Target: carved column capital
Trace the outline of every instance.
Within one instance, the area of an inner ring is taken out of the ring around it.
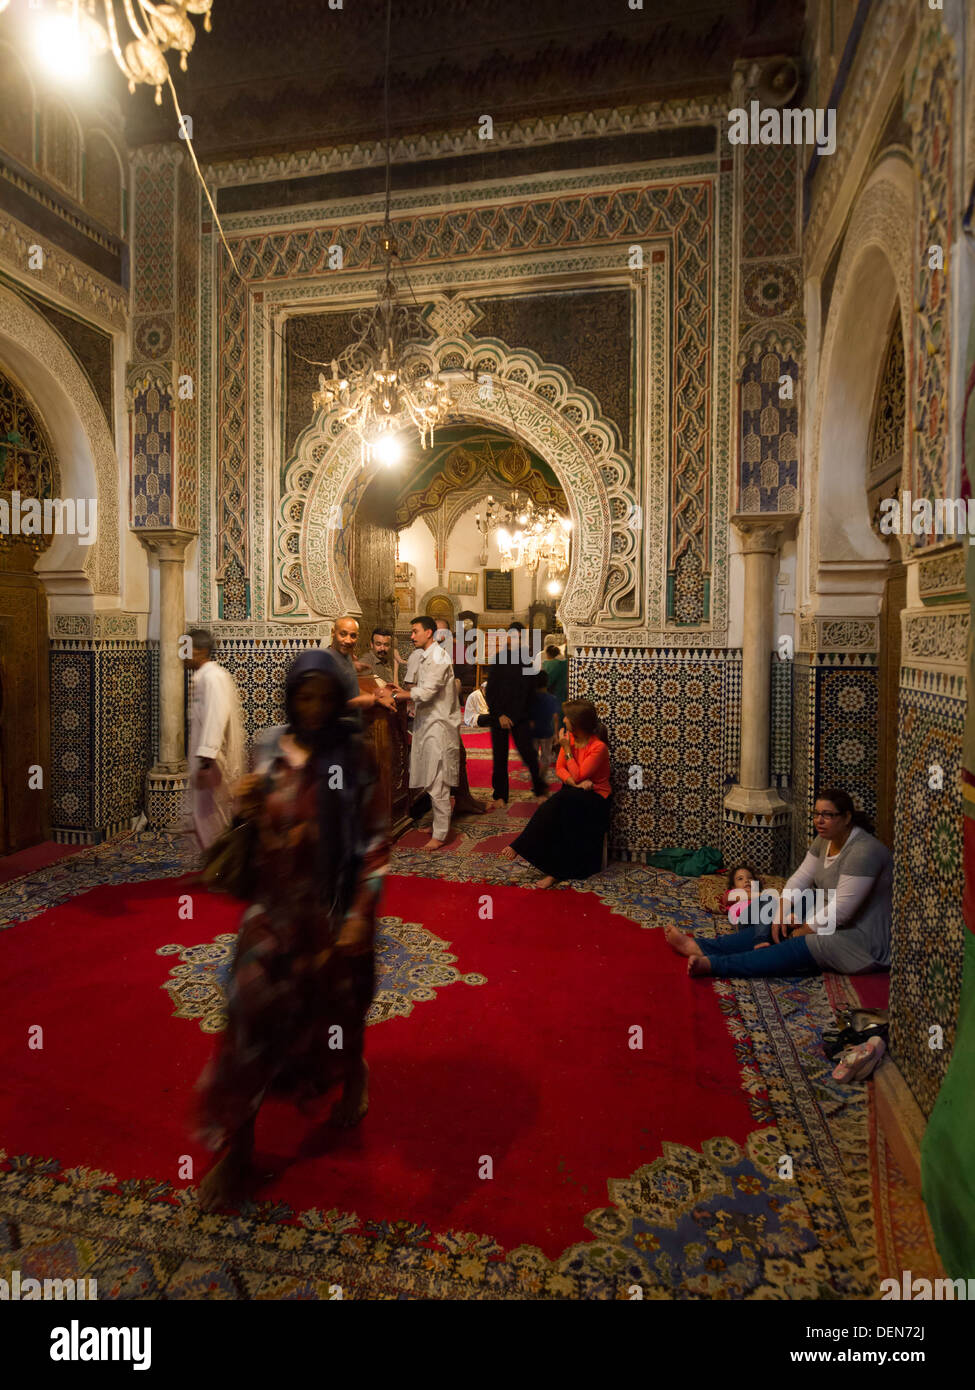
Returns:
[[[742,554],[777,553],[783,541],[793,535],[799,519],[798,514],[790,513],[737,513],[730,520],[742,538]]]
[[[151,555],[162,561],[182,561],[186,547],[190,541],[196,538],[197,533],[173,528],[131,528],[145,546]]]

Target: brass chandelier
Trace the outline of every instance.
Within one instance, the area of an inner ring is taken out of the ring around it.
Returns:
[[[489,494],[483,520],[479,512],[475,518],[477,529],[486,540],[493,531],[497,542],[502,573],[523,566],[530,575],[534,575],[540,563],[547,563],[549,575],[559,574],[568,568],[571,522],[551,506],[544,509],[537,508],[530,497],[521,500],[519,492],[514,491],[508,503],[499,503]]]
[[[352,327],[359,336],[331,364],[331,377],[319,374],[319,389],[311,396],[315,408],[340,409],[339,420],[360,435],[364,456],[371,454],[387,464],[394,462],[399,450],[394,437],[411,423],[417,429],[423,449],[433,442],[435,427],[453,416],[449,387],[432,373],[422,346],[414,340],[421,330],[417,308],[400,302],[390,269],[398,248],[389,223],[388,216],[380,238],[384,257],[384,283],[376,305],[353,316]]]
[[[433,443],[434,429],[455,415],[450,389],[441,376],[432,371],[430,360],[422,345],[416,341],[422,331],[419,305],[401,302],[393,279],[392,262],[399,252],[390,217],[391,168],[389,107],[390,36],[392,0],[387,0],[384,87],[385,131],[385,213],[380,239],[384,270],[383,285],[376,304],[353,317],[353,331],[359,336],[330,363],[331,375],[319,374],[319,389],[311,396],[315,409],[340,410],[339,421],[356,432],[362,443],[363,463],[371,456],[390,466],[402,453],[397,435],[411,425],[418,431],[422,449]]]
[[[155,85],[155,103],[161,105],[161,88],[170,80],[166,54],[170,50],[180,53],[180,68],[187,69],[187,56],[195,40],[195,30],[189,15],[204,15],[204,29],[210,32],[212,0],[171,0],[167,3],[157,3],[153,0],[56,0],[52,26],[44,34],[43,41],[65,46],[77,45],[82,53],[93,59],[111,50],[117,64],[127,79],[130,92],[134,92],[137,84]],[[0,0],[0,12],[7,7],[8,0]],[[117,3],[121,10],[121,17],[116,16]]]

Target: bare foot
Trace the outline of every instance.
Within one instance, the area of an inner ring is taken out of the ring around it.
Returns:
[[[424,850],[437,850],[443,847],[446,842],[447,841],[432,837],[420,848]]]
[[[506,801],[499,799],[492,799],[488,804],[487,809],[490,811],[494,811],[508,806]]]
[[[499,852],[501,857],[512,862],[518,857],[516,853],[510,845],[506,845]]]
[[[664,934],[667,944],[678,954],[688,957],[699,957],[704,954],[693,937],[670,924],[664,926]]]
[[[550,875],[546,875],[537,881],[533,886],[537,889],[545,890],[553,887],[559,881]]]
[[[211,1212],[220,1208],[235,1205],[246,1191],[248,1180],[253,1176],[252,1163],[252,1152],[251,1148],[241,1149],[231,1146],[201,1180],[197,1198],[199,1207],[205,1212]]]
[[[364,1059],[359,1067],[345,1081],[342,1095],[335,1103],[330,1113],[330,1123],[338,1127],[349,1128],[358,1124],[369,1110],[369,1094],[368,1087],[369,1071]]]
[[[711,970],[710,959],[704,954],[689,956],[687,967],[687,974],[693,977],[710,976]]]

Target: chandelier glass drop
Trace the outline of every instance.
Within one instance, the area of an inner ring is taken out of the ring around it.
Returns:
[[[537,508],[530,497],[522,499],[516,490],[508,503],[499,503],[489,494],[484,518],[478,513],[475,519],[478,530],[486,539],[493,531],[497,542],[502,573],[523,566],[529,574],[534,575],[540,563],[546,563],[550,574],[559,573],[568,568],[571,522],[551,506],[544,509]]]
[[[387,0],[384,87],[385,129],[385,215],[380,240],[384,266],[383,285],[376,305],[355,315],[352,327],[358,338],[330,363],[331,376],[319,375],[319,389],[311,396],[315,409],[338,410],[341,423],[354,430],[362,441],[363,461],[370,455],[389,465],[402,454],[397,435],[412,425],[418,431],[422,449],[433,443],[434,429],[456,414],[448,385],[434,372],[428,355],[417,339],[423,334],[419,305],[401,302],[393,279],[392,262],[399,253],[390,218],[391,166],[389,108],[390,37],[392,0]]]
[[[139,83],[155,86],[155,103],[161,105],[161,88],[170,80],[166,53],[171,50],[179,53],[181,70],[186,71],[188,54],[195,40],[195,29],[189,15],[204,15],[204,29],[210,32],[212,0],[171,0],[167,3],[157,3],[153,0],[57,0],[50,22],[40,36],[41,45],[59,48],[75,46],[89,58],[99,57],[110,50],[127,80],[130,93]]]

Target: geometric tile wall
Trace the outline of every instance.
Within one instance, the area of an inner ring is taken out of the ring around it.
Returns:
[[[127,827],[143,806],[145,777],[153,758],[154,701],[158,682],[153,679],[153,653],[149,644],[123,640],[77,640],[55,639],[50,642],[52,836],[65,843],[96,843]]]
[[[830,785],[847,790],[857,807],[874,819],[877,812],[878,755],[877,732],[879,685],[875,657],[848,654],[798,653],[792,671],[791,746],[792,805],[793,809],[791,860],[794,867],[802,860],[812,836],[812,810],[817,791]],[[775,762],[773,729],[773,769]]]
[[[770,784],[783,792],[790,786],[792,770],[792,688],[794,661],[781,660],[777,653],[773,653],[771,667],[770,752]]]
[[[328,640],[291,638],[273,639],[218,639],[213,655],[215,661],[229,670],[235,681],[241,700],[247,747],[262,729],[285,722],[284,687],[287,670],[302,650],[328,644]]]
[[[574,655],[570,663],[570,697],[592,700],[608,726],[614,799],[610,843],[616,857],[639,861],[663,848],[721,847],[723,798],[737,771],[737,734],[740,704],[740,653],[720,650],[641,650],[586,648]],[[643,786],[631,787],[637,766]]]
[[[816,669],[806,653],[797,653],[792,676],[792,719],[791,742],[792,746],[791,771],[792,835],[791,864],[797,866],[804,857],[810,840],[815,789],[815,701]]]
[[[817,669],[816,720],[817,741],[816,787],[837,786],[848,791],[857,806],[875,820],[877,809],[878,749],[878,670],[876,666],[847,665],[850,659],[834,657],[834,665],[820,664]]]
[[[902,668],[900,681],[894,861],[894,911],[891,980],[891,1053],[925,1114],[932,1109],[954,1045],[965,929],[961,909],[963,891],[961,761],[966,704],[964,677]],[[929,1046],[931,1025],[943,1028],[943,1048]],[[942,789],[931,788],[933,765],[941,768]]]

